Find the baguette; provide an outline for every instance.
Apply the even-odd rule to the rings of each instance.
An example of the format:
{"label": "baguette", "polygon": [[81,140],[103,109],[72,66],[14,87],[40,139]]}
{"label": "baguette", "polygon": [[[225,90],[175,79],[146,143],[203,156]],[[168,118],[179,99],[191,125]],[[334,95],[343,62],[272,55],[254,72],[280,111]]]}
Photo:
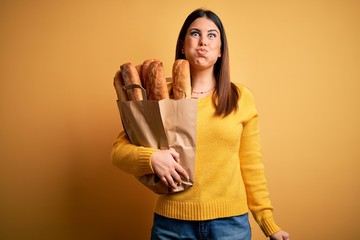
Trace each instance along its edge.
{"label": "baguette", "polygon": [[141,72],[141,78],[142,84],[148,95],[149,93],[150,85],[146,83],[150,82],[149,81],[148,78],[147,74],[148,76],[149,67],[151,63],[152,62],[156,60],[154,59],[148,59],[143,62]]}
{"label": "baguette", "polygon": [[124,81],[122,77],[121,70],[118,70],[115,75],[113,84],[115,88],[118,100],[123,101],[127,101],[128,99],[126,91],[123,89],[124,83]]}
{"label": "baguette", "polygon": [[169,99],[169,94],[162,61],[157,60],[153,60],[150,64],[146,72],[146,88],[148,97],[148,100],[156,100]]}
{"label": "baguette", "polygon": [[140,78],[140,81],[143,87],[144,87],[144,85],[142,75],[142,64],[138,64],[140,65],[136,65],[135,67],[137,71]]}
{"label": "baguette", "polygon": [[174,99],[176,100],[183,99],[190,99],[191,97],[191,85],[190,68],[189,63],[187,60],[183,59],[176,59],[173,65],[172,74],[172,79],[173,87],[172,87]]}
{"label": "baguette", "polygon": [[[136,84],[141,86],[141,83],[139,75],[135,67],[130,63],[126,63],[120,66],[122,77],[124,81],[124,85],[127,86],[132,84]],[[127,92],[128,100],[132,101],[136,101],[143,100],[141,89],[137,88],[133,88],[135,89],[131,89],[127,90]]]}

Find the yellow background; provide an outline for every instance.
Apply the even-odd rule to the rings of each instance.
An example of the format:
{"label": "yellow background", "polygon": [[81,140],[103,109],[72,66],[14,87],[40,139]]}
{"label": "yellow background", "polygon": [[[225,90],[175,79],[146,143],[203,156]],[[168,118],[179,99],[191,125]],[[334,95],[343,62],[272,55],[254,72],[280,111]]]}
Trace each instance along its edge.
{"label": "yellow background", "polygon": [[[164,62],[167,76],[170,76],[177,35],[186,16],[195,8],[206,7],[215,11],[223,20],[228,36],[233,81],[245,83],[254,93],[260,114],[261,141],[269,186],[278,224],[291,233],[293,239],[355,239],[358,235],[360,164],[360,2],[356,0],[270,1],[169,0],[137,1],[27,1],[0,1],[0,213],[0,239],[9,240],[34,239],[38,240],[121,239],[148,239],[152,218],[152,210],[155,196],[132,177],[115,168],[110,161],[111,146],[121,127],[112,80],[121,63],[130,61],[137,64],[148,58],[158,58]],[[252,220],[254,239],[266,239]]]}

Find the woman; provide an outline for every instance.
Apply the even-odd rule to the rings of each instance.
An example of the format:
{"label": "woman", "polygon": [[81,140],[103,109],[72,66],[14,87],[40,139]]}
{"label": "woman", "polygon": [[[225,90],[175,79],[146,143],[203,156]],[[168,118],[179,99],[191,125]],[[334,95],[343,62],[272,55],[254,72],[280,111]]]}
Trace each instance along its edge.
{"label": "woman", "polygon": [[[248,217],[248,207],[265,235],[277,240],[289,240],[289,235],[275,224],[272,214],[272,208],[268,195],[261,156],[258,135],[258,119],[252,95],[247,88],[240,84],[236,85],[230,82],[229,68],[229,60],[226,35],[222,23],[216,14],[208,10],[198,9],[191,13],[185,21],[178,38],[176,50],[176,59],[182,58],[188,60],[190,64],[192,87],[192,97],[198,99],[198,122],[196,132],[196,155],[194,183],[193,187],[183,192],[169,195],[160,195],[156,204],[151,239],[251,239],[251,232]],[[113,147],[112,158],[115,165],[134,175],[157,174],[164,183],[175,188],[182,178],[189,178],[186,172],[178,163],[180,156],[174,149],[166,150],[152,149],[131,145],[123,132],[118,138]]]}

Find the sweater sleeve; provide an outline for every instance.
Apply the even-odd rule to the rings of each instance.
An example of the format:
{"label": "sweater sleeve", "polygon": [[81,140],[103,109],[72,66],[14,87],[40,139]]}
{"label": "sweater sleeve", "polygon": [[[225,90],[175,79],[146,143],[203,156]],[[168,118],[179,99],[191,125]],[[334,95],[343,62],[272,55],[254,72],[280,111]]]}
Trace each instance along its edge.
{"label": "sweater sleeve", "polygon": [[249,90],[245,89],[241,94],[241,101],[240,108],[247,109],[248,114],[244,123],[243,124],[243,132],[241,138],[240,150],[239,153],[241,170],[246,190],[248,204],[249,208],[253,215],[255,220],[259,225],[266,236],[269,236],[279,231],[280,229],[276,224],[273,218],[273,208],[271,204],[264,171],[264,167],[260,150],[258,120],[258,116],[253,97]]}
{"label": "sweater sleeve", "polygon": [[156,151],[156,149],[143,147],[142,146],[138,146],[131,144],[126,135],[124,131],[122,131],[117,138],[113,145],[111,156],[112,161],[114,165],[126,172],[135,176],[141,176],[154,173],[151,164],[151,159],[152,153]]}

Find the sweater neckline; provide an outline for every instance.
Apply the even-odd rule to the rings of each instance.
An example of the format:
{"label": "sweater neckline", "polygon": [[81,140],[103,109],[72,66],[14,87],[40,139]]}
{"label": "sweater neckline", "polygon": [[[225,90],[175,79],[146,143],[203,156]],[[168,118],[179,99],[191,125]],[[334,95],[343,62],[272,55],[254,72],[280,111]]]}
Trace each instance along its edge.
{"label": "sweater neckline", "polygon": [[203,98],[193,98],[197,100],[199,105],[206,105],[210,102],[212,98],[212,94],[209,95]]}

